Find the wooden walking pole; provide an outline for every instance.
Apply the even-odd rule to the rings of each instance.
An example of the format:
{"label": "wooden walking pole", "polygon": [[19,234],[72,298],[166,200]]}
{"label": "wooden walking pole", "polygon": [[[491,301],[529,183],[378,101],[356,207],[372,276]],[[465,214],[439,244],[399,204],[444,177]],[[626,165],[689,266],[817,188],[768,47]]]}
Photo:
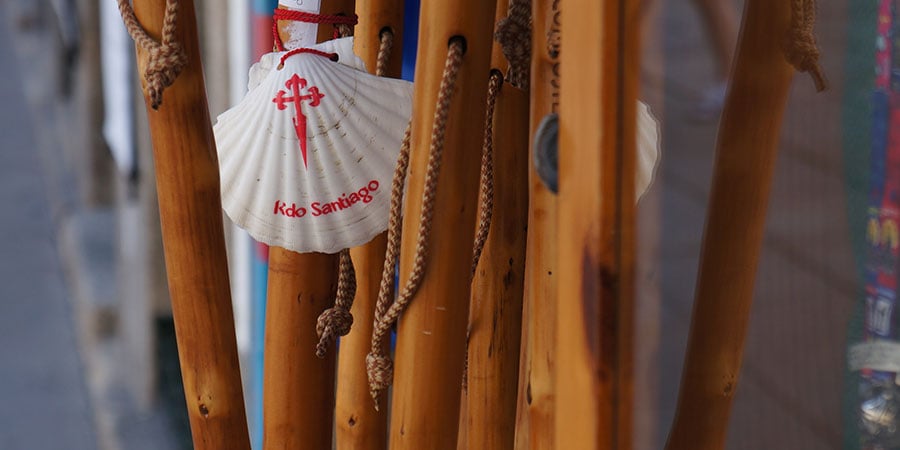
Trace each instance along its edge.
{"label": "wooden walking pole", "polygon": [[[375,308],[380,284],[387,244],[385,232],[367,244],[350,250],[357,276],[357,289],[351,312],[355,320],[350,333],[342,338],[339,352],[336,409],[336,450],[383,450],[387,448],[387,402],[384,396],[379,400],[379,409],[373,408],[366,371],[366,356],[370,350]],[[356,13],[360,18],[354,34],[354,51],[365,63],[368,70],[375,74],[383,38],[390,40],[389,53],[383,76],[399,77],[402,65],[402,33],[404,0],[357,0]]]}
{"label": "wooden walking pole", "polygon": [[495,6],[492,0],[461,0],[453,2],[429,0],[422,2],[412,125],[412,148],[403,226],[400,285],[405,286],[415,265],[416,238],[422,216],[422,196],[442,73],[449,54],[448,43],[457,36],[465,39],[465,50],[451,100],[441,170],[435,189],[434,222],[427,244],[429,249],[423,279],[399,325],[394,380],[390,443],[393,450],[456,450],[461,386],[466,349],[466,330],[468,321],[472,250],[471,244],[474,233],[480,158]]}
{"label": "wooden walking pole", "polygon": [[[250,446],[242,392],[226,258],[221,206],[217,156],[208,111],[196,27],[195,11],[192,0],[178,0],[175,15],[174,41],[184,50],[184,68],[164,94],[164,104],[156,105],[150,88],[145,95],[153,147],[165,258],[183,381],[194,446],[197,450],[248,450]],[[160,43],[167,6],[166,0],[137,0],[133,6],[137,24],[155,41]],[[137,55],[140,74],[160,61],[151,61],[150,54],[139,41]],[[153,83],[143,79],[145,89]]]}
{"label": "wooden walking pole", "polygon": [[[319,340],[316,330],[317,319],[322,312],[333,306],[337,289],[338,255],[315,253],[300,254],[278,247],[270,247],[269,263],[264,364],[264,417],[263,448],[267,450],[288,448],[302,450],[332,450],[335,369],[336,365],[335,350],[331,348],[321,360],[316,355],[316,346]],[[329,0],[322,3],[321,14],[353,14],[353,2],[345,0]],[[283,42],[291,41],[286,21],[279,21],[279,31]],[[332,35],[331,27],[321,26],[318,32],[321,40],[323,35],[330,39]]]}
{"label": "wooden walking pole", "polygon": [[314,352],[319,339],[316,333],[317,318],[326,309],[333,305],[337,282],[337,259],[332,255],[317,253],[300,254],[272,246],[269,256],[269,271],[267,300],[264,372],[264,449],[293,449],[330,450],[332,446],[335,359],[333,351],[329,351],[325,358],[319,359]]}
{"label": "wooden walking pole", "polygon": [[[472,281],[468,347],[467,388],[465,393],[466,449],[513,450],[515,442],[515,428],[525,262],[525,248],[528,211],[529,103],[527,91],[505,82],[498,93],[492,124],[485,124],[493,127],[493,211],[490,229]],[[491,64],[499,79],[510,65],[503,55],[500,43],[494,42]],[[509,7],[510,0],[498,0],[496,17],[501,20],[513,14]],[[524,9],[526,18],[530,8],[526,5]],[[526,63],[524,70],[526,78],[529,68]],[[527,34],[522,39],[531,39]]]}
{"label": "wooden walking pole", "polygon": [[[739,376],[771,184],[772,175],[777,155],[781,125],[794,69],[789,65],[785,46],[791,25],[793,3],[776,0],[747,0],[744,17],[730,84],[719,128],[715,163],[691,327],[675,420],[666,446],[666,450],[718,450],[724,448],[730,411]],[[820,91],[825,86],[812,57],[812,69]],[[811,35],[803,36],[816,47]],[[797,46],[809,48],[807,41]]]}
{"label": "wooden walking pole", "polygon": [[[516,430],[516,449],[553,449],[554,434],[556,326],[557,304],[557,280],[559,273],[557,266],[557,196],[544,185],[533,166],[533,158],[529,158],[529,204],[521,351],[520,374]],[[532,0],[532,50],[530,96],[530,136],[534,136],[541,121],[548,114],[558,112],[560,79],[559,74],[559,39],[560,32],[558,20],[559,2],[552,0]]]}
{"label": "wooden walking pole", "polygon": [[566,4],[560,18],[566,35],[562,42],[559,148],[559,282],[555,440],[557,449],[608,449],[627,450],[632,448],[633,390],[634,251],[636,112],[639,63],[640,2],[636,0],[595,1],[585,0]]}

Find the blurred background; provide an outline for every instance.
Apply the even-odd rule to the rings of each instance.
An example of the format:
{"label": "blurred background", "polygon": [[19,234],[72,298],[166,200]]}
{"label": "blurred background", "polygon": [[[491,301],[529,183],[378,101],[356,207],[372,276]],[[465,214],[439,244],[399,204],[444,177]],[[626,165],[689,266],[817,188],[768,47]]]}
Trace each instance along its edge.
{"label": "blurred background", "polygon": [[[0,6],[0,209],[0,449],[191,449],[163,264],[152,160],[143,101],[138,87],[133,48],[113,0],[5,0]],[[878,42],[875,1],[833,0],[819,3],[817,33],[830,89],[819,95],[806,75],[796,76],[785,118],[743,369],[729,433],[728,449],[830,450],[859,448],[857,378],[845,368],[848,342],[861,339],[864,251],[875,52]],[[638,449],[661,449],[673,416],[690,318],[719,116],[742,6],[729,0],[645,0],[641,96],[661,122],[663,157],[652,188],[640,203],[640,261],[637,413]],[[210,111],[213,118],[243,97],[248,67],[258,54],[271,50],[271,0],[196,0]],[[253,447],[260,448],[262,348],[266,250],[226,221],[236,326]],[[404,52],[407,79],[414,68],[417,0],[408,0]]]}

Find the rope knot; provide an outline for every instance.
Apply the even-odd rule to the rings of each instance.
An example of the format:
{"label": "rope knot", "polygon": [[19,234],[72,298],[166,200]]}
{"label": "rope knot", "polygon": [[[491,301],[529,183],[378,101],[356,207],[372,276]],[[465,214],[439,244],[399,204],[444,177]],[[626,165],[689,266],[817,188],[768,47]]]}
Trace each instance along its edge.
{"label": "rope knot", "polygon": [[326,310],[318,317],[316,331],[320,339],[317,345],[316,355],[320,358],[324,358],[329,343],[334,341],[340,336],[345,336],[350,332],[353,322],[353,317],[349,310],[342,307],[336,306]]}
{"label": "rope knot", "polygon": [[509,63],[508,80],[512,85],[522,89],[527,88],[529,80],[529,73],[531,58],[531,9],[529,3],[525,1],[514,1],[509,8],[509,15],[498,22],[494,36],[495,40],[501,45],[502,51]]}
{"label": "rope knot", "polygon": [[356,291],[355,272],[350,254],[349,249],[342,249],[339,256],[339,273],[337,291],[334,306],[326,310],[318,317],[316,329],[319,340],[316,349],[317,357],[324,358],[329,344],[336,341],[338,337],[347,335],[350,331],[354,320],[350,312]]}
{"label": "rope knot", "polygon": [[158,41],[149,35],[137,19],[129,0],[118,0],[119,9],[126,29],[136,44],[146,52],[148,60],[143,75],[145,81],[147,93],[152,109],[157,110],[162,102],[162,94],[164,89],[172,85],[177,77],[187,64],[187,56],[182,45],[176,40],[176,27],[178,12],[178,0],[167,0],[160,41]]}
{"label": "rope knot", "polygon": [[393,374],[393,362],[389,356],[370,352],[366,358],[366,364],[370,390],[373,399],[378,409],[378,397],[380,392],[389,388],[392,382]]}
{"label": "rope knot", "polygon": [[822,93],[827,87],[827,81],[819,62],[820,52],[818,48],[814,32],[816,0],[792,0],[791,6],[792,14],[790,27],[785,40],[784,48],[786,60],[798,71],[809,73],[813,79],[817,91]]}
{"label": "rope knot", "polygon": [[146,50],[148,59],[144,74],[148,94],[153,109],[158,109],[162,102],[162,93],[164,89],[172,85],[187,63],[187,56],[182,46],[177,42],[172,42],[165,44],[148,46]]}

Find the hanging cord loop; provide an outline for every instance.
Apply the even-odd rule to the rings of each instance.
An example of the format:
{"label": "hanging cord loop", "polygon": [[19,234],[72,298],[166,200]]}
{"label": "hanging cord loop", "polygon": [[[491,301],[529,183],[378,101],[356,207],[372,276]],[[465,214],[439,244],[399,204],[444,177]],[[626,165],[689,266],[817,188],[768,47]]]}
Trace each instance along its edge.
{"label": "hanging cord loop", "polygon": [[349,249],[343,249],[339,254],[339,274],[336,299],[333,307],[326,310],[318,317],[316,330],[320,340],[316,346],[316,356],[324,359],[329,345],[337,340],[338,336],[344,336],[348,334],[353,323],[353,318],[350,312],[357,288],[355,270],[350,255]]}
{"label": "hanging cord loop", "polygon": [[127,31],[137,45],[147,53],[147,62],[143,75],[146,85],[147,94],[150,100],[151,107],[156,111],[162,103],[162,94],[165,89],[172,84],[187,64],[187,57],[181,44],[176,39],[178,8],[178,0],[167,0],[160,42],[151,37],[138,21],[129,0],[118,0],[118,6]]}
{"label": "hanging cord loop", "polygon": [[512,85],[521,89],[527,89],[530,79],[532,18],[531,7],[531,0],[514,0],[509,4],[508,16],[500,20],[497,24],[494,38],[501,46],[504,55],[509,63],[509,69],[507,75],[507,81]]}
{"label": "hanging cord loop", "polygon": [[439,90],[432,131],[430,152],[425,174],[421,214],[412,269],[409,277],[396,300],[390,303],[390,291],[400,244],[402,197],[409,161],[410,133],[409,128],[405,134],[392,185],[392,193],[388,235],[388,247],[376,310],[371,351],[366,359],[370,390],[376,405],[379,393],[390,385],[393,377],[393,364],[389,356],[384,353],[382,344],[393,324],[408,305],[421,284],[424,275],[429,251],[428,244],[433,220],[436,191],[441,164],[452,97],[465,51],[465,42],[460,39],[453,39],[450,43]]}
{"label": "hanging cord loop", "polygon": [[355,15],[326,15],[278,8],[274,10],[272,30],[275,50],[280,51],[285,51],[286,49],[278,31],[278,21],[286,20],[320,24],[330,24],[335,27],[333,38],[346,37],[352,35],[353,28],[358,22],[358,17]]}
{"label": "hanging cord loop", "polygon": [[813,79],[817,91],[821,92],[827,89],[827,80],[819,63],[820,52],[818,48],[814,31],[814,27],[816,20],[816,0],[791,0],[791,18],[790,29],[786,38],[785,51],[787,60],[796,70],[809,73]]}
{"label": "hanging cord loop", "polygon": [[493,69],[490,76],[488,88],[482,156],[479,192],[479,219],[473,248],[472,273],[474,275],[489,234],[492,220],[494,191],[493,166],[493,121],[496,102],[503,85],[503,75],[499,70]]}

